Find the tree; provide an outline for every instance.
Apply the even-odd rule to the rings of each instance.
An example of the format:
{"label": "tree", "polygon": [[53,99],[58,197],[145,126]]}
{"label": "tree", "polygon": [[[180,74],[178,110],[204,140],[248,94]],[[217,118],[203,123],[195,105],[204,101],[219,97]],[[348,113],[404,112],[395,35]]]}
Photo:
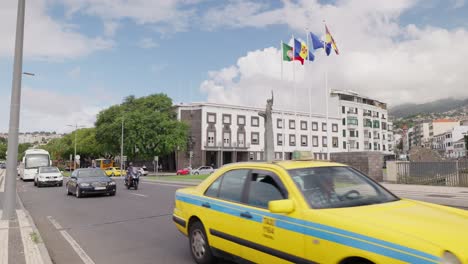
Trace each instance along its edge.
{"label": "tree", "polygon": [[77,153],[84,157],[91,158],[98,158],[104,155],[101,144],[96,141],[96,128],[83,128],[72,132],[59,139],[52,139],[47,145],[43,146],[51,155],[53,160],[68,160],[69,156],[74,153],[75,139],[75,132],[76,134],[76,139]]}
{"label": "tree", "polygon": [[126,97],[121,105],[115,105],[100,112],[97,117],[96,124],[96,138],[98,142],[102,143],[104,151],[115,156],[120,155],[121,130],[123,118],[124,126],[124,153],[131,159],[151,159],[156,155],[165,155],[173,152],[176,148],[185,149],[187,145],[188,131],[188,125],[177,120],[176,114],[173,110],[172,101],[166,94],[155,94],[144,97],[136,98],[133,96]]}

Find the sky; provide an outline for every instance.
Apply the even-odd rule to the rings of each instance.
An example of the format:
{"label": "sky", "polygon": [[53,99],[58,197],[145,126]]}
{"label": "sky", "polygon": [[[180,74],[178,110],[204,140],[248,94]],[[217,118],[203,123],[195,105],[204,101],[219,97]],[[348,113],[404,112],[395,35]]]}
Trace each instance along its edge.
{"label": "sky", "polygon": [[[121,103],[126,96],[133,95],[138,97],[156,93],[166,93],[175,103],[210,102],[263,107],[272,90],[275,94],[275,108],[309,111],[309,96],[322,96],[327,82],[329,89],[351,90],[387,103],[391,106],[406,103],[422,103],[449,97],[468,98],[468,4],[466,0],[343,0],[329,1],[307,0],[114,0],[27,0],[25,30],[23,71],[32,72],[35,76],[23,75],[20,126],[20,132],[43,131],[71,132],[73,125],[92,127],[98,112],[112,105]],[[0,112],[0,132],[8,132],[17,5],[15,0],[0,1]],[[326,56],[322,50],[314,50],[315,60],[303,66],[298,62],[281,62],[280,42],[291,43],[292,36],[306,43],[309,30],[323,39],[324,35],[324,20],[338,45],[340,53]]]}

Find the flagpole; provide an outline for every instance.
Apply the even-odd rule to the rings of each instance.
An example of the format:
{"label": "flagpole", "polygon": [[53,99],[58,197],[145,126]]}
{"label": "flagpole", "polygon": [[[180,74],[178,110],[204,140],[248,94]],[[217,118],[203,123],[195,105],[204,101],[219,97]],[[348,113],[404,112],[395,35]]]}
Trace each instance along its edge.
{"label": "flagpole", "polygon": [[[328,65],[325,65],[325,97],[326,117],[326,131],[327,141],[326,139],[327,145],[327,160],[330,160],[330,147],[329,140],[330,142],[329,133],[329,109],[328,105],[329,105],[328,99],[329,101],[328,86]],[[323,20],[323,21],[325,28],[325,41],[327,32],[326,31],[326,27],[325,20]],[[324,44],[324,50],[326,54],[326,41]]]}
{"label": "flagpole", "polygon": [[[312,100],[311,96],[312,92],[311,91],[312,81],[311,84],[309,87],[308,91],[309,107],[309,121],[307,125],[308,128],[312,123]],[[307,64],[308,66],[310,62],[309,59],[310,49],[308,33],[308,28],[306,28],[306,41],[308,49],[307,58]],[[313,153],[313,146],[312,139],[313,137],[312,128],[310,127],[309,131],[310,133],[310,139],[309,144],[310,142],[310,149],[312,155]],[[305,76],[308,76],[306,73]]]}
{"label": "flagpole", "polygon": [[[281,39],[280,47],[281,53],[280,51],[281,67],[281,84],[282,86],[284,82],[283,75],[283,63],[284,59],[283,57],[284,55],[283,42]],[[284,111],[282,111],[282,113],[281,117],[283,125],[282,136],[282,160],[284,160],[284,148],[285,142],[284,137],[285,139],[284,130]]]}
{"label": "flagpole", "polygon": [[[294,62],[295,54],[295,40],[294,35],[292,35],[293,41],[293,46],[292,44],[293,52],[293,62],[292,60],[293,66],[293,78],[294,96],[294,104],[295,104],[294,108],[295,118],[294,122],[296,123],[297,121],[297,89],[295,79],[295,60]],[[294,129],[295,145],[297,145],[297,132],[296,134],[297,129]]]}

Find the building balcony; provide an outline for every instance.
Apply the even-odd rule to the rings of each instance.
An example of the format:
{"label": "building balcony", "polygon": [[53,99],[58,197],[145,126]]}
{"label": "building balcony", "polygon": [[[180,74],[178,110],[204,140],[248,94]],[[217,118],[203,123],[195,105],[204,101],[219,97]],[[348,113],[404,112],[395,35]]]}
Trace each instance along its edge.
{"label": "building balcony", "polygon": [[240,142],[232,142],[228,143],[224,142],[216,142],[218,143],[204,141],[203,144],[203,146],[207,149],[216,149],[214,150],[223,149],[242,149],[244,150],[250,148],[250,143]]}

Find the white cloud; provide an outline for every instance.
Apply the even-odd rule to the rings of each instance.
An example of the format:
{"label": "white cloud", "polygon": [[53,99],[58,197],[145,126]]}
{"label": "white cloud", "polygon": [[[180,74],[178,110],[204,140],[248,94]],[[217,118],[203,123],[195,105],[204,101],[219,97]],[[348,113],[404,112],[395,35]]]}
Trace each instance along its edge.
{"label": "white cloud", "polygon": [[[112,41],[100,37],[92,38],[86,36],[79,33],[75,30],[76,26],[52,19],[47,13],[48,9],[48,0],[32,0],[27,2],[25,21],[24,50],[24,56],[42,59],[61,59],[74,58],[86,55],[98,50],[108,49],[114,45]],[[17,1],[0,1],[0,15],[1,19],[0,28],[0,35],[3,39],[0,43],[0,56],[13,56],[13,52],[15,36],[17,9]]]}
{"label": "white cloud", "polygon": [[[276,107],[291,107],[297,102],[292,91],[297,90],[299,108],[308,111],[308,95],[309,87],[313,88],[313,95],[324,90],[325,69],[328,69],[328,82],[331,89],[350,89],[394,105],[407,102],[424,102],[447,97],[468,97],[467,87],[468,77],[466,73],[468,52],[468,30],[461,28],[448,30],[436,27],[420,27],[413,25],[403,26],[399,25],[399,19],[402,13],[411,8],[417,8],[415,1],[406,0],[390,1],[369,1],[349,0],[337,1],[337,5],[322,5],[315,1],[302,0],[302,1],[284,1],[284,6],[274,10],[254,12],[234,21],[232,26],[240,25],[262,27],[273,24],[288,24],[295,32],[303,32],[306,26],[319,35],[323,35],[323,18],[327,18],[328,24],[341,52],[339,56],[332,54],[328,57],[324,56],[322,50],[316,51],[316,61],[304,68],[297,61],[295,82],[292,82],[292,63],[284,63],[284,78],[281,82],[281,66],[278,48],[268,48],[251,52],[239,59],[235,65],[211,72],[208,79],[201,84],[201,91],[206,93],[209,101],[213,102],[256,105],[263,106],[269,94],[269,90],[273,89],[280,99],[275,101]],[[229,15],[223,23],[229,26]]]}
{"label": "white cloud", "polygon": [[158,45],[152,38],[146,37],[139,40],[138,45],[140,48],[148,49],[153,48],[158,46]]}
{"label": "white cloud", "polygon": [[[74,95],[64,94],[44,89],[33,89],[25,86],[22,91],[21,113],[20,120],[20,132],[33,131],[50,131],[65,132],[71,129],[66,125],[78,123],[83,126],[90,127],[94,126],[95,119],[98,112],[109,105],[98,104],[98,101],[83,95]],[[1,104],[0,119],[9,121],[9,96],[2,96]],[[8,131],[8,122],[1,122],[0,131]]]}
{"label": "white cloud", "polygon": [[70,70],[67,74],[70,78],[74,79],[78,79],[80,77],[81,73],[81,68],[78,66]]}
{"label": "white cloud", "polygon": [[454,8],[460,8],[464,6],[465,6],[466,2],[465,0],[454,0]]}
{"label": "white cloud", "polygon": [[117,30],[120,26],[119,22],[113,21],[105,21],[104,24],[104,32],[105,36],[107,36],[111,37],[115,35],[117,31]]}

